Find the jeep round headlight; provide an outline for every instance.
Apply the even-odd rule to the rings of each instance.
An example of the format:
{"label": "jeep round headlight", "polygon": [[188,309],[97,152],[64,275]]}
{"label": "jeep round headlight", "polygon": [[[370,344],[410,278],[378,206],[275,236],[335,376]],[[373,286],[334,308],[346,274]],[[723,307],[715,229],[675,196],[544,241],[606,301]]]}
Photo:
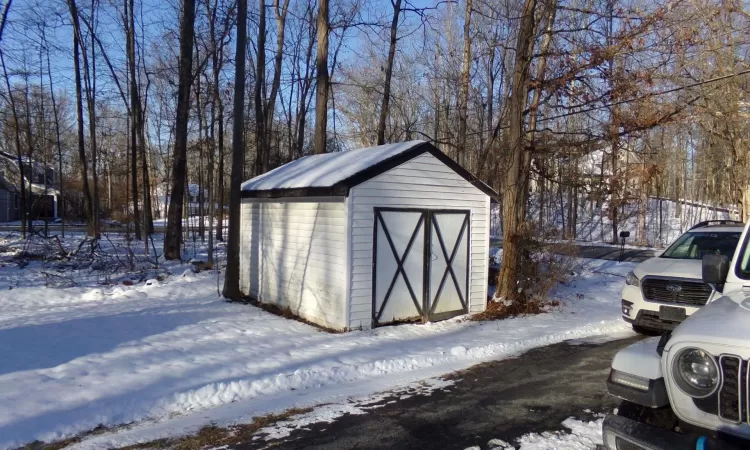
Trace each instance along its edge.
{"label": "jeep round headlight", "polygon": [[640,281],[633,271],[631,271],[627,274],[626,279],[626,284],[629,285],[639,287],[640,285]]}
{"label": "jeep round headlight", "polygon": [[688,395],[695,398],[701,398],[706,397],[714,393],[719,383],[719,373],[717,365],[714,358],[705,351],[695,348],[688,348],[681,351],[675,359],[673,370],[675,380],[680,389]]}

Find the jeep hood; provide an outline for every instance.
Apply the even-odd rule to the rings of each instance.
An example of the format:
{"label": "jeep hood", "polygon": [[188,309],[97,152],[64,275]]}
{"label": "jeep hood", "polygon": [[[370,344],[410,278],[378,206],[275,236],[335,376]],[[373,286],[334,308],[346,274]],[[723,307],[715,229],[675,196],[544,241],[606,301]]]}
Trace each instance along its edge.
{"label": "jeep hood", "polygon": [[702,260],[678,259],[655,257],[645,261],[638,265],[634,271],[635,275],[641,280],[644,276],[659,276],[681,278],[692,278],[700,280],[702,277]]}
{"label": "jeep hood", "polygon": [[721,297],[711,302],[694,313],[673,331],[667,347],[671,347],[675,342],[694,342],[698,344],[702,342],[738,347],[750,348],[750,298],[747,293],[736,292]]}

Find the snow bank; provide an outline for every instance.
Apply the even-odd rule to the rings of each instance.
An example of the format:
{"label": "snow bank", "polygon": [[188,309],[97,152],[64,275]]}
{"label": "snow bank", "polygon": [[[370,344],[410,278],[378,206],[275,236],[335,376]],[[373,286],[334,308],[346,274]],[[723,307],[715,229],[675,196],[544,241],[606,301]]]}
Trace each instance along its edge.
{"label": "snow bank", "polygon": [[[569,431],[547,431],[540,434],[532,433],[527,434],[517,440],[518,445],[513,445],[503,441],[493,439],[488,446],[493,449],[500,450],[594,450],[597,445],[602,445],[602,427],[603,419],[599,419],[595,421],[584,422],[571,418],[569,418],[562,422],[563,426],[569,429]],[[494,443],[498,445],[492,445]]]}
{"label": "snow bank", "polygon": [[[458,319],[433,324],[396,326],[341,334],[327,334],[307,325],[275,316],[251,306],[227,303],[217,296],[215,273],[174,275],[163,282],[140,282],[133,286],[95,286],[48,289],[30,267],[23,269],[6,267],[0,270],[0,285],[17,286],[0,294],[0,448],[12,448],[34,440],[48,441],[68,437],[102,425],[111,426],[135,422],[134,427],[84,440],[82,448],[108,447],[190,432],[211,421],[224,424],[295,406],[309,406],[354,395],[365,395],[475,365],[479,361],[508,357],[531,348],[577,338],[622,332],[630,328],[619,317],[619,292],[623,278],[634,264],[587,260],[576,281],[557,289],[556,296],[568,300],[558,312],[497,322],[474,323]],[[183,273],[176,266],[171,273]]]}

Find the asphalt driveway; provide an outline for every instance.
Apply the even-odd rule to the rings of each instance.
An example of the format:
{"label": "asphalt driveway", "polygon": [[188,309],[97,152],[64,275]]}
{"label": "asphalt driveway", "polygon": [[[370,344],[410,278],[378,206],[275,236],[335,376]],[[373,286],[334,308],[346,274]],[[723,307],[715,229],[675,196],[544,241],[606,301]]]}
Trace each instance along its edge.
{"label": "asphalt driveway", "polygon": [[610,412],[620,402],[607,394],[605,384],[613,354],[641,337],[631,338],[603,343],[566,342],[532,350],[516,358],[482,364],[458,374],[459,381],[447,389],[434,392],[429,396],[417,396],[393,402],[394,398],[383,399],[383,406],[364,415],[346,415],[331,423],[319,423],[294,432],[287,438],[275,441],[256,440],[234,447],[238,449],[443,449],[463,449],[477,445],[484,448],[489,440],[495,438],[511,441],[527,433],[562,429],[561,422],[571,416],[581,419],[592,419],[594,413]]}

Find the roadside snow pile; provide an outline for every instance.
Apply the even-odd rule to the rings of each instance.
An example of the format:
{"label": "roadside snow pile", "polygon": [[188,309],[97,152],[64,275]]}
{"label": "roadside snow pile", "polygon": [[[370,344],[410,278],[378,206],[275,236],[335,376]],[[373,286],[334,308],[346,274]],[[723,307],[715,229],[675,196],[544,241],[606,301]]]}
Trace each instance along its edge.
{"label": "roadside snow pile", "polygon": [[571,418],[569,418],[562,422],[562,425],[569,429],[569,432],[563,431],[547,431],[540,434],[530,433],[523,436],[517,440],[518,446],[516,446],[497,440],[498,446],[491,446],[494,440],[490,442],[490,448],[496,450],[592,450],[603,443],[602,438],[602,427],[603,419],[599,419],[595,421],[584,422]]}
{"label": "roadside snow pile", "polygon": [[602,428],[603,418],[596,421],[584,422],[570,418],[564,421],[562,425],[570,429],[570,433],[558,431],[556,432],[545,432],[539,435],[531,434],[526,435],[519,439],[520,446],[520,450],[547,450],[551,449],[562,450],[593,450],[598,445],[602,445]]}
{"label": "roadside snow pile", "polygon": [[80,448],[108,448],[191,432],[210,422],[226,424],[294,406],[301,407],[379,392],[474,365],[481,361],[507,357],[533,348],[571,339],[621,332],[630,329],[619,317],[619,292],[624,276],[635,264],[588,260],[575,281],[559,287],[555,297],[569,300],[558,312],[497,322],[476,323],[457,319],[433,324],[397,326],[332,335],[295,321],[287,320],[248,305],[227,303],[216,295],[216,272],[192,273],[187,265],[168,267],[172,275],[161,281],[139,280],[133,286],[89,284],[63,288],[47,288],[34,263],[23,268],[7,266],[0,270],[0,286],[14,286],[0,294],[0,448],[14,448],[34,440],[49,441],[72,436],[102,426],[134,424],[121,430],[85,438]]}

